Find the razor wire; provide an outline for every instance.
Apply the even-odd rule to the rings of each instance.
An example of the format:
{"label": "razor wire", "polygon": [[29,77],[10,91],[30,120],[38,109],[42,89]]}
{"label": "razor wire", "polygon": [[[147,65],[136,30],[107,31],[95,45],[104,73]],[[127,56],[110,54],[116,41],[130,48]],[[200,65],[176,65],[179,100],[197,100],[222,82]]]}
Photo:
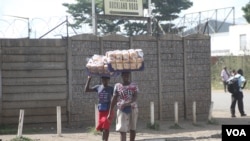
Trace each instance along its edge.
{"label": "razor wire", "polygon": [[[55,17],[44,17],[24,18],[22,19],[13,17],[6,19],[0,19],[0,38],[63,38],[68,36],[72,36],[80,34],[86,34],[93,33],[92,27],[87,23],[82,23],[79,28],[75,29],[66,25],[70,23],[74,23],[74,16],[62,16],[58,17],[54,16]],[[181,27],[185,27],[185,30],[178,31],[177,35],[178,34],[183,36],[185,34],[204,33],[204,27],[209,28],[210,27],[212,33],[216,33],[220,29],[224,23],[229,22],[227,23],[235,24],[234,7],[228,7],[226,8],[216,9],[186,14],[182,17],[169,22],[175,24],[175,28]],[[216,22],[211,23],[210,20],[214,20]],[[221,23],[217,25],[217,21],[221,21]],[[158,27],[162,23],[158,23]],[[123,35],[123,32],[119,33]],[[140,20],[136,22],[141,22]],[[202,25],[205,26],[201,28]],[[154,27],[151,28],[155,29]]]}
{"label": "razor wire", "polygon": [[186,14],[182,17],[178,18],[175,22],[176,27],[184,27],[186,28],[182,31],[179,31],[179,35],[183,35],[185,36],[189,34],[200,33],[204,33],[204,29],[206,25],[207,26],[213,31],[209,31],[212,33],[217,33],[222,27],[225,23],[230,23],[228,24],[234,25],[235,23],[235,8],[233,7],[225,7],[227,8],[222,8],[209,10]]}
{"label": "razor wire", "polygon": [[68,24],[73,23],[74,20],[72,16],[61,16],[59,17],[56,16],[52,17],[43,17],[25,18],[27,19],[15,17],[10,18],[0,19],[0,38],[30,38],[37,39],[42,37],[43,38],[61,38],[69,36],[73,36],[79,34],[85,34],[92,33],[92,27],[89,26],[88,23],[82,23],[79,28],[75,29],[72,27],[67,26]]}

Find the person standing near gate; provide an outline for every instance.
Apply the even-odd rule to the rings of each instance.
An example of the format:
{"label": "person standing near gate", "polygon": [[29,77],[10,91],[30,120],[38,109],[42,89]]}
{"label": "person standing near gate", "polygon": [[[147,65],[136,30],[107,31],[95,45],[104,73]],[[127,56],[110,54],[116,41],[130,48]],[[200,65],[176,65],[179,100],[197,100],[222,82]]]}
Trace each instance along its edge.
{"label": "person standing near gate", "polygon": [[[108,141],[109,135],[109,131],[110,127],[113,117],[113,112],[109,113],[110,104],[113,93],[113,87],[108,85],[109,83],[110,77],[104,76],[101,77],[102,83],[101,85],[95,85],[95,86],[91,88],[89,87],[91,79],[91,75],[90,77],[89,75],[85,86],[85,92],[97,92],[98,94],[98,109],[99,113],[98,120],[98,124],[96,128],[97,131],[102,131],[102,141]],[[108,113],[110,116],[110,118],[108,120],[107,117]]]}
{"label": "person standing near gate", "polygon": [[111,104],[109,112],[108,119],[110,119],[113,110],[115,105],[117,106],[116,125],[116,131],[120,132],[120,141],[126,141],[126,134],[129,130],[130,134],[130,141],[135,141],[136,133],[136,127],[138,115],[138,108],[136,100],[137,100],[137,95],[139,91],[137,84],[133,82],[130,82],[130,76],[131,72],[122,72],[121,76],[123,81],[122,83],[116,83],[114,87],[114,93],[111,102]]}
{"label": "person standing near gate", "polygon": [[226,65],[222,70],[220,75],[221,77],[222,83],[223,81],[224,91],[227,92],[227,80],[229,79],[230,75],[228,71]]}

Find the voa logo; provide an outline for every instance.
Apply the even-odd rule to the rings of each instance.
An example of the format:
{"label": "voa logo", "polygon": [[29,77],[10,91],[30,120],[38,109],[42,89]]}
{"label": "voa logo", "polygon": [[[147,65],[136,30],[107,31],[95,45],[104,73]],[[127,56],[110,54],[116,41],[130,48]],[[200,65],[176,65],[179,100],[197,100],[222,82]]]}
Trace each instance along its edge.
{"label": "voa logo", "polygon": [[244,129],[226,129],[226,132],[228,136],[246,136],[246,133]]}

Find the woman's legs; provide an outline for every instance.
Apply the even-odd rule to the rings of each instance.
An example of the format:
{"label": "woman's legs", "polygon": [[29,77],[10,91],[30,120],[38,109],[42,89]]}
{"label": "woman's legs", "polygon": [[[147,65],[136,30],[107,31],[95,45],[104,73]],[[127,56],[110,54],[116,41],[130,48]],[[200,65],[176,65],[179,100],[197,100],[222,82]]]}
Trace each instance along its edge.
{"label": "woman's legs", "polygon": [[120,141],[126,141],[126,132],[120,132]]}
{"label": "woman's legs", "polygon": [[101,111],[103,112],[99,112],[99,116],[98,125],[96,129],[100,131],[102,131],[102,141],[108,141],[109,135],[109,129],[111,125],[113,118],[113,113],[111,113],[111,117],[110,122],[107,118],[107,116],[109,111]]}
{"label": "woman's legs", "polygon": [[105,129],[103,130],[102,139],[104,141],[108,141],[109,135],[109,130]]}
{"label": "woman's legs", "polygon": [[130,141],[135,141],[136,133],[136,131],[134,130],[130,130]]}

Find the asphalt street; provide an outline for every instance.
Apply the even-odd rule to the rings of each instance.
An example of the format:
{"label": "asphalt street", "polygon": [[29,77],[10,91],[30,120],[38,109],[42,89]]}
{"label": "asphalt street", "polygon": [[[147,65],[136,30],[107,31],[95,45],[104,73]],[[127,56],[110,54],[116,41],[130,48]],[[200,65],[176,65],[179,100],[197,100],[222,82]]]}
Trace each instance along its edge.
{"label": "asphalt street", "polygon": [[[211,97],[213,104],[213,111],[224,111],[228,109],[228,112],[230,112],[231,96],[231,94],[227,92],[226,94],[223,90],[212,90],[212,99]],[[247,115],[249,116],[250,114],[250,90],[244,90],[243,92],[244,96],[243,100],[244,104],[244,109]],[[239,114],[237,104],[236,105],[236,114],[240,115]]]}

